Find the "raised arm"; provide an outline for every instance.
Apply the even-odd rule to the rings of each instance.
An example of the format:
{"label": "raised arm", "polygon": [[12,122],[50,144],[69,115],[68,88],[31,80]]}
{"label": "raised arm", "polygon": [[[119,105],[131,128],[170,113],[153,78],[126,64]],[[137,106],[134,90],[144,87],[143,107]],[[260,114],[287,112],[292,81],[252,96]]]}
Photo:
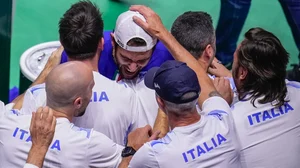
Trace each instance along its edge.
{"label": "raised arm", "polygon": [[[43,70],[37,78],[29,87],[31,87],[40,84],[44,83],[46,78],[49,73],[55,66],[59,64],[61,59],[61,55],[63,51],[64,50],[62,46],[60,47],[52,53],[47,62]],[[22,107],[25,93],[22,94],[18,96],[18,97],[14,99],[12,103],[14,103],[13,109],[21,109]]]}
{"label": "raised arm", "polygon": [[206,99],[212,96],[219,95],[214,86],[211,80],[204,69],[204,65],[200,64],[196,60],[188,51],[184,49],[163,25],[160,18],[153,10],[148,7],[140,5],[135,5],[130,7],[130,10],[137,11],[142,14],[146,18],[146,22],[137,17],[133,17],[134,21],[150,34],[158,39],[165,45],[176,60],[187,63],[188,66],[196,72],[201,88],[202,88],[199,99],[199,103],[200,107]]}
{"label": "raised arm", "polygon": [[160,131],[159,138],[163,138],[169,131],[168,119],[166,113],[160,109],[158,109],[158,111],[156,119],[153,127],[153,131]]}

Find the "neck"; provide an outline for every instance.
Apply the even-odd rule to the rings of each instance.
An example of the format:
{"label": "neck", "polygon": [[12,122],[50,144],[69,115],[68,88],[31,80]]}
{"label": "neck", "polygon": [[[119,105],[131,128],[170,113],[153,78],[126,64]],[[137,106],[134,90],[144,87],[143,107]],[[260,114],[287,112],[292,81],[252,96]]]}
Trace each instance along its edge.
{"label": "neck", "polygon": [[168,115],[169,125],[171,128],[172,131],[175,127],[180,127],[190,125],[195,123],[199,121],[201,117],[198,113],[196,109],[192,111],[194,112],[187,113],[186,115],[177,115],[177,114],[172,112],[168,112]]}
{"label": "neck", "polygon": [[67,118],[71,123],[73,118],[73,117],[72,113],[71,113],[66,110],[59,109],[55,110],[51,108],[53,111],[53,115],[57,118]]}
{"label": "neck", "polygon": [[207,72],[209,67],[208,63],[205,61],[201,59],[199,59],[197,60],[199,64],[201,64],[205,71]]}
{"label": "neck", "polygon": [[[99,54],[101,53],[97,51],[96,55],[92,58],[88,59],[80,60],[82,62],[86,64],[87,66],[92,68],[92,70],[97,72],[99,71],[98,68],[98,64],[100,56]],[[72,61],[75,59],[67,58],[71,61]]]}

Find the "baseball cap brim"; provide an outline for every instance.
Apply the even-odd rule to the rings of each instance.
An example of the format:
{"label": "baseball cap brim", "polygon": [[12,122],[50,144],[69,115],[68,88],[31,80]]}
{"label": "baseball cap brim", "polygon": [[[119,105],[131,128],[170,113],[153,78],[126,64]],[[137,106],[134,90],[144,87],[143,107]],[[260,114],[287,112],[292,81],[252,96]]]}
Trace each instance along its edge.
{"label": "baseball cap brim", "polygon": [[154,67],[149,70],[147,72],[144,78],[144,82],[147,88],[148,87],[150,89],[154,89],[152,90],[156,89],[154,87],[154,79],[157,72],[159,68],[160,67]]}

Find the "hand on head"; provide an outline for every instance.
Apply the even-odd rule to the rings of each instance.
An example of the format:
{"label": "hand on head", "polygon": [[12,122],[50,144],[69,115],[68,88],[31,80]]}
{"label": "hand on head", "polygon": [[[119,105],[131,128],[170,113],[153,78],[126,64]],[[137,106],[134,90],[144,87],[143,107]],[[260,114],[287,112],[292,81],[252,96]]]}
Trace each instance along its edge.
{"label": "hand on head", "polygon": [[134,5],[130,7],[131,12],[132,11],[136,11],[143,15],[146,20],[146,22],[139,18],[135,16],[133,18],[134,22],[135,22],[146,31],[151,35],[157,38],[159,38],[160,34],[168,31],[164,26],[160,18],[153,10],[148,7],[141,5]]}
{"label": "hand on head", "polygon": [[56,119],[53,115],[53,112],[50,108],[46,106],[47,107],[40,107],[37,111],[32,113],[32,117],[30,127],[30,133],[32,144],[30,151],[29,151],[26,163],[33,165],[37,167],[43,167],[44,160],[49,147],[53,139],[56,126]]}
{"label": "hand on head", "polygon": [[141,128],[137,128],[137,129],[130,133],[129,132],[127,146],[131,146],[132,147],[136,150],[137,150],[144,145],[143,144],[149,141],[155,140],[158,139],[158,135],[160,134],[160,131],[151,132],[153,131],[150,125],[146,125],[146,126]]}
{"label": "hand on head", "polygon": [[35,114],[35,112],[32,113],[32,116],[30,128],[30,133],[31,137],[32,145],[33,146],[40,148],[48,149],[53,139],[55,130],[56,123],[56,119],[53,115],[53,111],[49,107],[45,106],[47,107],[40,107]]}
{"label": "hand on head", "polygon": [[50,67],[54,68],[53,67],[60,64],[61,58],[62,53],[64,49],[63,46],[61,46],[53,52],[52,53],[48,60],[46,65],[45,66],[50,68]]}

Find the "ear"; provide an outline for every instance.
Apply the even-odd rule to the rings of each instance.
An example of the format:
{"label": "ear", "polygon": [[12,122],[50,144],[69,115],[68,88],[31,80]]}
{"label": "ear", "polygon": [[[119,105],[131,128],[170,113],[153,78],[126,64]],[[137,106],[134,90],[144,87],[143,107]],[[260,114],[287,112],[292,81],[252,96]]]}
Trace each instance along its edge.
{"label": "ear", "polygon": [[158,96],[156,94],[156,100],[159,106],[159,108],[163,110],[164,112],[165,110],[165,104],[163,100]]}
{"label": "ear", "polygon": [[114,49],[115,45],[115,42],[114,33],[112,32],[110,33],[111,39],[111,44],[113,47]]}
{"label": "ear", "polygon": [[214,57],[214,50],[211,44],[208,44],[205,48],[200,58],[201,60],[209,65],[210,65],[210,64],[212,61]]}
{"label": "ear", "polygon": [[[112,32],[110,33],[111,39],[111,44],[113,49],[112,54],[113,58],[114,56],[114,60],[115,58],[116,52],[115,54],[116,51],[115,46],[116,48],[115,43],[114,33]],[[115,60],[115,61],[116,61],[117,60]]]}
{"label": "ear", "polygon": [[245,68],[241,66],[240,65],[238,72],[239,70],[238,74],[239,76],[237,77],[241,80],[244,80],[246,77],[248,73],[248,70]]}
{"label": "ear", "polygon": [[74,108],[78,110],[79,109],[82,107],[83,102],[81,97],[79,97],[75,99],[73,104]]}
{"label": "ear", "polygon": [[104,49],[104,39],[103,36],[99,42],[98,47],[101,51]]}
{"label": "ear", "polygon": [[206,54],[205,59],[206,57],[207,61],[211,61],[214,57],[214,53],[215,55],[214,50],[211,44],[208,44],[205,49],[205,54],[206,52],[205,56]]}

